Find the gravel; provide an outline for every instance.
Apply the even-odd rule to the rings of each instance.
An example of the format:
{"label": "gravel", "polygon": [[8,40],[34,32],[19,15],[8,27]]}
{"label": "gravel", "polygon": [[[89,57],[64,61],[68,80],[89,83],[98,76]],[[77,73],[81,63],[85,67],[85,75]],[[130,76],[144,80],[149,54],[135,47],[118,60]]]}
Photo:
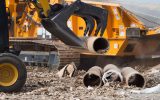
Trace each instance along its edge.
{"label": "gravel", "polygon": [[[138,89],[140,88],[126,86],[124,83],[114,83],[106,84],[100,88],[95,88],[87,87],[89,88],[84,87],[83,83],[82,82],[83,76],[85,73],[85,71],[78,71],[77,75],[76,76],[72,78],[68,77],[67,76],[60,79],[56,74],[58,70],[49,70],[48,68],[36,67],[27,67],[28,72],[28,76],[27,81],[25,85],[22,90],[18,93],[0,93],[0,100],[6,99],[17,100],[26,100],[30,99],[37,100],[37,99],[42,100],[131,100],[129,99],[137,100],[141,99],[148,100],[155,100],[159,99],[160,95],[158,94],[134,94],[130,92],[130,90],[134,89]],[[146,82],[146,87],[151,87],[156,85],[160,83],[160,65],[156,64],[160,60],[156,61],[155,60],[151,62],[154,64],[146,64],[147,63],[146,61],[144,66],[140,60],[140,62],[134,61],[130,64],[144,75],[147,81]],[[128,63],[126,66],[130,66]]]}

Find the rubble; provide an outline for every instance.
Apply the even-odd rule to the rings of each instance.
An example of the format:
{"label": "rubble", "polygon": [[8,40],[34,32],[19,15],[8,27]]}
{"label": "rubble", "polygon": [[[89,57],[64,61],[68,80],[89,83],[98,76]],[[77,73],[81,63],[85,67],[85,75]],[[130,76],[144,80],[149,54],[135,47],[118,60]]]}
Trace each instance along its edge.
{"label": "rubble", "polygon": [[[0,100],[7,100],[5,99],[14,100],[42,100],[75,100],[73,99],[82,100],[129,100],[133,99],[140,100],[159,100],[160,96],[160,95],[153,93],[149,93],[145,94],[141,93],[140,94],[136,93],[131,93],[131,90],[143,90],[143,88],[133,87],[134,86],[128,87],[126,87],[126,84],[120,83],[114,83],[109,85],[105,84],[100,88],[96,88],[89,90],[84,86],[83,81],[83,76],[85,75],[86,71],[82,70],[83,71],[77,71],[76,77],[66,77],[61,79],[55,74],[59,71],[55,70],[49,70],[48,68],[40,67],[37,68],[33,67],[27,67],[28,73],[27,77],[28,75],[27,81],[21,92],[17,93],[11,93],[9,94],[0,92]],[[155,86],[160,83],[160,72],[156,71],[156,73],[147,73],[145,72],[150,72],[150,68],[151,70],[156,64],[155,60],[154,59],[151,66],[151,62],[147,61],[148,65],[149,66],[142,64],[140,65],[138,61],[135,61],[135,63],[132,63],[134,69],[135,69],[142,73],[142,75],[146,78],[147,88],[154,86]],[[159,68],[155,69],[160,71],[160,65]],[[156,62],[159,63],[160,60]]]}
{"label": "rubble", "polygon": [[62,68],[58,73],[57,71],[57,74],[59,77],[60,78],[64,77],[66,75],[67,76],[68,75],[70,77],[74,77],[72,76],[76,73],[77,69],[77,68],[74,62],[70,62],[72,63],[68,64]]}

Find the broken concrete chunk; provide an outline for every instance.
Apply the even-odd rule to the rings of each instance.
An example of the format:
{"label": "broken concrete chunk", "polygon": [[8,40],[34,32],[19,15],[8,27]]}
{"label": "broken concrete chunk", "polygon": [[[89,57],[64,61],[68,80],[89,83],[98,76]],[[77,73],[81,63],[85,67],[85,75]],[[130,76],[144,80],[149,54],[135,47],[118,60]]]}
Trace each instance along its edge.
{"label": "broken concrete chunk", "polygon": [[98,87],[102,86],[102,74],[103,72],[101,68],[97,66],[95,66],[91,68],[86,72],[85,76],[84,74],[83,82],[86,87],[90,86],[91,87]]}
{"label": "broken concrete chunk", "polygon": [[144,87],[146,82],[145,81],[144,77],[137,71],[134,69],[130,67],[126,67],[121,70],[123,76],[125,80],[127,85],[130,86]]}
{"label": "broken concrete chunk", "polygon": [[60,78],[64,77],[66,74],[66,76],[69,75],[69,77],[73,77],[73,76],[75,73],[77,69],[77,68],[74,63],[73,61],[72,63],[68,64],[61,69],[57,74]]}
{"label": "broken concrete chunk", "polygon": [[102,77],[102,80],[104,84],[108,82],[116,82],[117,81],[122,82],[123,81],[123,77],[119,68],[116,66],[112,64],[109,64],[105,66],[103,70],[103,74],[104,73]]}
{"label": "broken concrete chunk", "polygon": [[67,63],[67,65],[63,67],[60,71],[57,72],[57,74],[61,79],[64,75],[66,70],[66,68],[68,65]]}
{"label": "broken concrete chunk", "polygon": [[69,76],[69,77],[73,77],[73,76],[75,73],[77,69],[77,68],[74,62],[73,62],[67,66],[66,70]]}

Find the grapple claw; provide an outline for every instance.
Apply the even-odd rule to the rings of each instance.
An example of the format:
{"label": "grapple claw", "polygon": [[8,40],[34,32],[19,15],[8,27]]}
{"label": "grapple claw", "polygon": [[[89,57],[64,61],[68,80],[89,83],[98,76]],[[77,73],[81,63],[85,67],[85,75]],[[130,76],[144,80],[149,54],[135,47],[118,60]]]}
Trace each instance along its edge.
{"label": "grapple claw", "polygon": [[66,6],[58,11],[56,12],[59,12],[55,14],[50,16],[47,18],[42,19],[42,24],[45,28],[46,29],[52,34],[57,37],[61,40],[66,44],[72,46],[85,47],[86,44],[85,44],[83,40],[76,36],[76,34],[67,26],[67,22],[71,15],[75,15],[81,17],[85,20],[86,24],[86,28],[84,32],[84,35],[91,35],[92,32],[94,28],[96,22],[97,25],[96,34],[98,34],[99,30],[101,34],[103,34],[107,24],[107,15],[108,15],[107,11],[101,8],[97,7],[84,3],[79,0],[78,0],[73,3],[67,6]]}
{"label": "grapple claw", "polygon": [[95,36],[97,36],[100,30],[101,37],[102,36],[104,32],[107,25],[107,19],[108,15],[107,11],[101,8],[90,5],[82,2],[78,0],[78,1],[75,2],[75,5],[76,3],[78,8],[79,6],[79,10],[74,13],[75,14],[78,16],[81,15],[87,15],[92,17],[96,21],[97,27],[95,32]]}
{"label": "grapple claw", "polygon": [[87,15],[83,17],[81,17],[85,20],[86,26],[86,28],[84,32],[84,36],[90,36],[93,31],[95,24],[94,20],[91,16],[87,16]]}
{"label": "grapple claw", "polygon": [[100,19],[96,19],[97,27],[95,31],[95,32],[94,36],[97,36],[101,28],[101,23]]}

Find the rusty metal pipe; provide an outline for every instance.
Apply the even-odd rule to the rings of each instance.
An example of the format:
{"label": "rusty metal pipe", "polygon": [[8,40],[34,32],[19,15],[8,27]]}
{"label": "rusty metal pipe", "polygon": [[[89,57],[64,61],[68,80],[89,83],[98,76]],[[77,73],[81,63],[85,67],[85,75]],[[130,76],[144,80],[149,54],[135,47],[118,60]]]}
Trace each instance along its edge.
{"label": "rusty metal pipe", "polygon": [[134,69],[130,67],[126,67],[121,70],[123,76],[125,80],[127,85],[130,86],[144,87],[145,85],[145,79],[139,72]]}
{"label": "rusty metal pipe", "polygon": [[83,81],[84,84],[87,88],[89,86],[94,87],[98,87],[102,86],[102,72],[103,72],[101,68],[97,66],[93,66],[95,67],[90,68],[86,73],[84,76]]}
{"label": "rusty metal pipe", "polygon": [[116,81],[122,82],[123,81],[123,77],[121,73],[121,71],[117,66],[112,64],[109,64],[105,66],[103,70],[103,74],[104,73],[102,77],[103,82],[104,84],[108,82],[118,82]]}

